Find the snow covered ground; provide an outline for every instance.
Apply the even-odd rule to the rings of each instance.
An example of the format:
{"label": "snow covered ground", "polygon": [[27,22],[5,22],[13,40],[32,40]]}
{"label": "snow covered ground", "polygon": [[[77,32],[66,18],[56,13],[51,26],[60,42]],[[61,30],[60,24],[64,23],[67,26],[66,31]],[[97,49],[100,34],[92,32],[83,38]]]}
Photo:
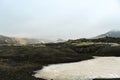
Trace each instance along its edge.
{"label": "snow covered ground", "polygon": [[49,80],[91,80],[95,78],[120,78],[120,57],[97,57],[94,59],[78,62],[72,63],[60,64],[45,66],[42,70],[36,71],[36,74],[34,76],[37,78],[41,78]]}

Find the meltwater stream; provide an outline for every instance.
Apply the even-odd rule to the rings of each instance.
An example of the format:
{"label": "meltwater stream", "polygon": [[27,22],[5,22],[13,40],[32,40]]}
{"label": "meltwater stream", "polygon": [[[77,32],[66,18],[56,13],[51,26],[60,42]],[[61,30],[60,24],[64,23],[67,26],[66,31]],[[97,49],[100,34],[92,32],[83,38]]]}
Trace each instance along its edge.
{"label": "meltwater stream", "polygon": [[95,78],[120,78],[120,57],[97,57],[97,58],[89,60],[79,62],[71,63],[60,64],[45,66],[42,70],[36,71],[36,74],[34,76],[37,78],[41,78],[49,80],[91,80]]}

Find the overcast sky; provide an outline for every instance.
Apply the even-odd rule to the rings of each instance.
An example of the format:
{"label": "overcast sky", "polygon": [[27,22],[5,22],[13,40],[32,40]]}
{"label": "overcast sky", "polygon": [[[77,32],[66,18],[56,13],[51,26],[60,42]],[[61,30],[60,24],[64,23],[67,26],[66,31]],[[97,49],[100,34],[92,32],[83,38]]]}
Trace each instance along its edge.
{"label": "overcast sky", "polygon": [[26,37],[42,38],[53,39],[61,38],[66,39],[71,39],[87,37],[92,37],[102,33],[104,33],[108,31],[113,29],[118,30],[120,30],[120,0],[0,0],[0,34],[3,35],[11,36]]}

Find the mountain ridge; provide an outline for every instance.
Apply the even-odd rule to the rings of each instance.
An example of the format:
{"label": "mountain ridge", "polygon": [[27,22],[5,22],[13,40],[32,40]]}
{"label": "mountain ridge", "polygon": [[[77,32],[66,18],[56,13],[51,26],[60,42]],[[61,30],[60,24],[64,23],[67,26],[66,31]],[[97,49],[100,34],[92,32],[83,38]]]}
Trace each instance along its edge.
{"label": "mountain ridge", "polygon": [[95,38],[95,39],[107,37],[120,38],[120,31],[118,30],[112,30],[110,31],[109,31],[103,34],[99,35],[93,38]]}

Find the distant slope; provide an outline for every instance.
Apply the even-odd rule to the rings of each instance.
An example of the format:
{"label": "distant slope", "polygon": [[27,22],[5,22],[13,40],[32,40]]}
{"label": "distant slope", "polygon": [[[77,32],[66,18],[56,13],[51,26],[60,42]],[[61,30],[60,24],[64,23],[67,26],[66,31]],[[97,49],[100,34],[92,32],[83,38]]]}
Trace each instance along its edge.
{"label": "distant slope", "polygon": [[45,43],[52,42],[52,41],[44,39],[33,39],[27,38],[23,38],[9,37],[1,35],[0,35],[0,42],[1,46],[3,44],[8,44],[19,45],[23,45],[32,44],[41,43]]}
{"label": "distant slope", "polygon": [[17,42],[11,38],[6,36],[0,35],[0,44],[13,44]]}
{"label": "distant slope", "polygon": [[115,30],[111,30],[113,31],[110,31],[104,34],[99,35],[93,38],[98,38],[111,37],[116,38],[120,38],[120,31]]}

